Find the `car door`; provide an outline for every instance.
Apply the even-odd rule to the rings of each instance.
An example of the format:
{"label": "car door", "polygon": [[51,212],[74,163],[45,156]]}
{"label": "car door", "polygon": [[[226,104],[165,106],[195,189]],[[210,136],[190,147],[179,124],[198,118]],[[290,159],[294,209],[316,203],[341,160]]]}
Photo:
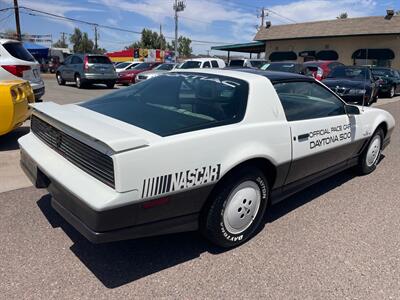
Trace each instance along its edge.
{"label": "car door", "polygon": [[82,58],[78,56],[74,56],[71,61],[71,75],[72,79],[75,79],[75,74],[79,73],[82,77],[83,65],[83,60]]}
{"label": "car door", "polygon": [[73,57],[74,56],[69,56],[64,62],[61,71],[61,75],[64,80],[69,80],[73,79],[71,77],[72,70],[71,69],[71,61]]}
{"label": "car door", "polygon": [[327,88],[313,80],[305,80],[297,81],[275,83],[274,85],[282,104],[291,129],[292,141],[292,163],[286,181],[286,185],[295,182],[333,167],[346,164],[347,160],[355,156],[362,145],[360,132],[362,127],[359,116],[347,115],[346,112],[345,103]]}

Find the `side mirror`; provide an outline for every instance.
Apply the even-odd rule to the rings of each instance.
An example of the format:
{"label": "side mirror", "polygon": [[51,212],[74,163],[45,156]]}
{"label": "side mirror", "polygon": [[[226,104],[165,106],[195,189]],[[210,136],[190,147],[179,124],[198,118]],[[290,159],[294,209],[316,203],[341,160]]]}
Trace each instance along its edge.
{"label": "side mirror", "polygon": [[360,115],[360,111],[358,107],[353,105],[345,105],[345,110],[347,115]]}

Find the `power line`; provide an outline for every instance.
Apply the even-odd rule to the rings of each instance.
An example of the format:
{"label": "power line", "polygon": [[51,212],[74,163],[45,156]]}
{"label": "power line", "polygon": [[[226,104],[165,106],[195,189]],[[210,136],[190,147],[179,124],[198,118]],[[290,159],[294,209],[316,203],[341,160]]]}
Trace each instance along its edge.
{"label": "power line", "polygon": [[[22,12],[23,13],[33,16],[44,17],[48,17],[52,18],[70,20],[68,21],[75,22],[85,24],[90,26],[108,29],[113,30],[130,33],[141,35],[142,33],[143,32],[135,31],[123,28],[113,26],[103,25],[74,18],[72,18],[43,11],[34,9],[28,7],[22,6],[20,6],[20,9],[25,9],[23,10],[31,11],[30,13]],[[206,44],[230,44],[228,43],[223,43],[215,41],[196,40],[192,40],[192,42],[194,42]],[[174,40],[174,37],[168,36],[164,36],[165,38],[170,40]]]}
{"label": "power line", "polygon": [[286,17],[282,15],[281,14],[274,11],[270,9],[266,9],[267,11],[272,13],[282,18],[294,23],[298,23],[296,20]]}

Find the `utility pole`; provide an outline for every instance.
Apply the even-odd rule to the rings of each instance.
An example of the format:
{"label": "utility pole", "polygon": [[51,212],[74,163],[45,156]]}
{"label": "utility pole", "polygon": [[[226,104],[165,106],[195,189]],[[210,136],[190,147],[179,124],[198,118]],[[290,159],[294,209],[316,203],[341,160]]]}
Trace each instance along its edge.
{"label": "utility pole", "polygon": [[175,0],[173,7],[173,8],[175,12],[175,45],[174,49],[175,55],[175,60],[177,63],[178,51],[178,12],[182,11],[184,10],[186,6],[184,2],[185,1],[181,1]]}
{"label": "utility pole", "polygon": [[14,6],[15,18],[16,28],[17,38],[20,42],[22,40],[20,24],[19,13],[19,9],[18,0],[14,0]]}
{"label": "utility pole", "polygon": [[97,52],[98,46],[98,35],[97,26],[94,26],[95,39],[95,43],[94,48],[95,52]]}
{"label": "utility pole", "polygon": [[66,39],[65,38],[66,32],[60,32],[61,34],[61,39],[64,45],[65,43],[66,45]]}
{"label": "utility pole", "polygon": [[265,9],[263,6],[261,9],[260,19],[261,19],[259,30],[260,29],[264,26],[265,14]]}

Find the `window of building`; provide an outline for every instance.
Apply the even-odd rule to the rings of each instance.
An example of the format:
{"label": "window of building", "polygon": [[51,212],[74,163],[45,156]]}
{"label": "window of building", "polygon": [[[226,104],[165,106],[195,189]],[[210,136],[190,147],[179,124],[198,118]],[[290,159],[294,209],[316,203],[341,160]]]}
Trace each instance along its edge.
{"label": "window of building", "polygon": [[293,60],[297,60],[297,55],[295,52],[291,51],[275,51],[277,52],[272,52],[269,56],[269,60],[274,62],[275,61],[282,61]]}
{"label": "window of building", "polygon": [[328,90],[326,88],[315,82],[304,81],[302,82],[290,82],[276,83],[274,86],[282,104],[288,121],[294,121],[312,119],[341,115],[345,114],[344,103]]}
{"label": "window of building", "polygon": [[384,67],[391,67],[392,61],[395,57],[395,53],[390,49],[359,49],[352,54],[352,56],[354,65],[370,65]]}

